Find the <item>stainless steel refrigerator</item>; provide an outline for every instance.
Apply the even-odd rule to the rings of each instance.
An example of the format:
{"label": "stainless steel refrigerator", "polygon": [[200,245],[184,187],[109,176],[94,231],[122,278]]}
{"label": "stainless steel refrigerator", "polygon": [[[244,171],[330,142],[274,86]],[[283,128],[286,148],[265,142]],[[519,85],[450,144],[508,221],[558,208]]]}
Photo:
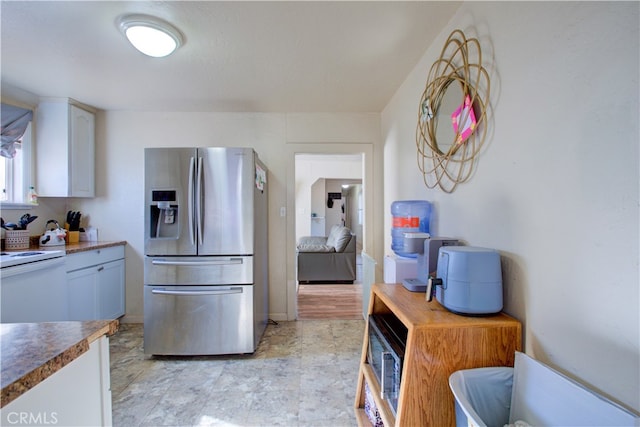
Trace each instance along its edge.
{"label": "stainless steel refrigerator", "polygon": [[144,353],[160,355],[210,355],[252,353],[257,347],[268,321],[268,246],[267,169],[252,148],[203,147],[199,148],[145,148],[145,195],[144,336]]}

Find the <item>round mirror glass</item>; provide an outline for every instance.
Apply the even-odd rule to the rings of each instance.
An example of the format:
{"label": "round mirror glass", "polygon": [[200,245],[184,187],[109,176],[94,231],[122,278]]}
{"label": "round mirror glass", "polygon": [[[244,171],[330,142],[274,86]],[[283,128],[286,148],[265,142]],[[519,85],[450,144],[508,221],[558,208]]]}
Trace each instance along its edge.
{"label": "round mirror glass", "polygon": [[447,155],[453,145],[456,138],[456,134],[452,125],[452,120],[451,115],[464,101],[464,96],[462,83],[455,79],[450,79],[447,84],[442,87],[443,94],[439,94],[440,104],[435,106],[435,114],[434,118],[435,132],[435,137],[434,146],[439,150],[441,155]]}

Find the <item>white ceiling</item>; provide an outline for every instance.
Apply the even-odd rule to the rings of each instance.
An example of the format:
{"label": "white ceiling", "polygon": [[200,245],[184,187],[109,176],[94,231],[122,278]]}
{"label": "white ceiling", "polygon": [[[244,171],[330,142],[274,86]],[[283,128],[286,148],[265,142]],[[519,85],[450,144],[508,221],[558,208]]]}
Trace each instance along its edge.
{"label": "white ceiling", "polygon": [[[0,5],[1,29],[1,77],[3,86],[15,87],[43,97],[69,97],[104,110],[258,112],[380,112],[459,6],[459,2],[414,1],[410,2],[322,1],[318,2],[118,1],[2,1]],[[127,13],[147,13],[171,22],[185,34],[186,43],[170,57],[149,58],[136,51],[118,30],[115,23],[118,16]]]}

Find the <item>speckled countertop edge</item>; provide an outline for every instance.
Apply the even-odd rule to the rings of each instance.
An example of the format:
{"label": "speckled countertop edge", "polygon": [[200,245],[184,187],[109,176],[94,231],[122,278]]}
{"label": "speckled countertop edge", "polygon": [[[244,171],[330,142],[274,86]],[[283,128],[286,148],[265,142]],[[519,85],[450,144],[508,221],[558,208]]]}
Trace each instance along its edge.
{"label": "speckled countertop edge", "polygon": [[[39,240],[40,236],[30,236],[30,245],[28,249],[33,251],[42,250],[65,250],[66,254],[70,254],[116,246],[126,245],[127,241],[85,241],[74,243],[68,243],[63,246],[39,246]],[[4,252],[19,252],[24,251],[27,249],[3,249]]]}
{"label": "speckled countertop edge", "polygon": [[83,241],[85,242],[72,243],[65,245],[65,249],[67,255],[81,252],[117,246],[126,245],[126,241]]}
{"label": "speckled countertop edge", "polygon": [[0,324],[1,344],[1,368],[0,381],[2,389],[0,397],[0,409],[11,402],[44,380],[70,363],[88,350],[91,343],[104,335],[112,335],[117,332],[119,324],[117,320],[110,320],[55,322],[33,323]]}

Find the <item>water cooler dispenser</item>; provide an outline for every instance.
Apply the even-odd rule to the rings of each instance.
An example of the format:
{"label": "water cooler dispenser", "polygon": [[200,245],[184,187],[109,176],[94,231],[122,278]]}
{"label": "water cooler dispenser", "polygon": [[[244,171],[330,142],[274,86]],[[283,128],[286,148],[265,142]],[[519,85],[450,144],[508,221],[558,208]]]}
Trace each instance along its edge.
{"label": "water cooler dispenser", "polygon": [[403,200],[393,202],[391,206],[392,224],[391,233],[392,241],[391,248],[396,255],[407,258],[417,258],[416,252],[405,251],[404,238],[405,233],[430,233],[430,226],[432,206],[430,202],[425,200]]}
{"label": "water cooler dispenser", "polygon": [[150,208],[150,225],[149,236],[153,239],[177,239],[179,236],[179,220],[178,222],[179,206],[177,203],[176,190],[152,190],[152,195]]}
{"label": "water cooler dispenser", "polygon": [[417,262],[418,254],[422,250],[407,250],[405,243],[405,236],[409,233],[419,233],[425,236],[429,236],[431,215],[432,207],[430,202],[425,200],[402,200],[391,203],[392,226],[391,231],[391,248],[395,254],[385,256],[384,263],[384,279],[385,283],[401,283],[407,278],[415,278],[417,274]]}

